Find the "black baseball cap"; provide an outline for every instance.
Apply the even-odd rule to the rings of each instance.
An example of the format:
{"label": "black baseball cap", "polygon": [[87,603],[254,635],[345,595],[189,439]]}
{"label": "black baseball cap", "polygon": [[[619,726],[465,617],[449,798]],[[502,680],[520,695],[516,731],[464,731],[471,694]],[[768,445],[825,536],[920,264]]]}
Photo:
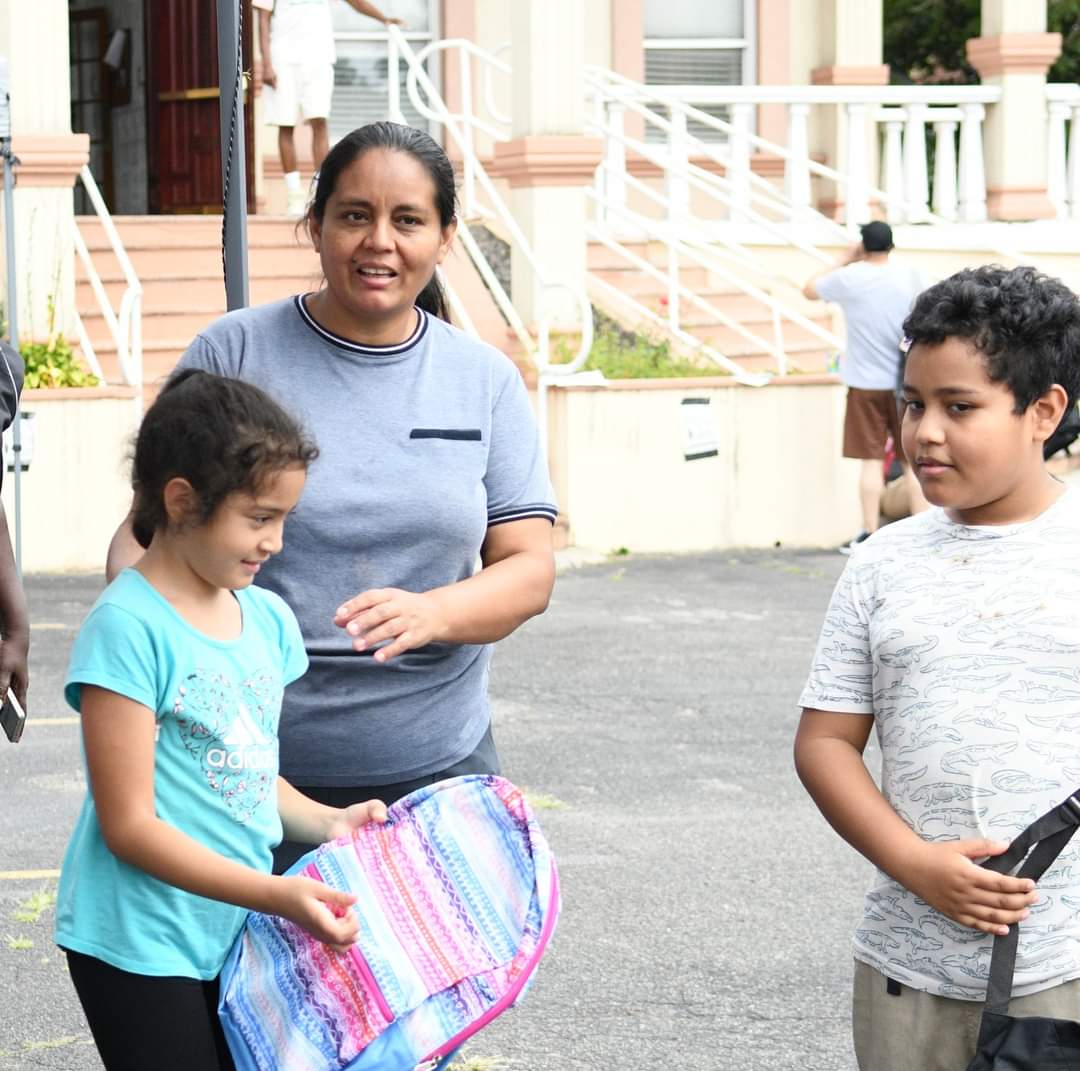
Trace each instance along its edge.
{"label": "black baseball cap", "polygon": [[860,230],[863,248],[869,253],[890,251],[893,247],[893,236],[891,228],[888,224],[882,221],[873,221],[860,226]]}

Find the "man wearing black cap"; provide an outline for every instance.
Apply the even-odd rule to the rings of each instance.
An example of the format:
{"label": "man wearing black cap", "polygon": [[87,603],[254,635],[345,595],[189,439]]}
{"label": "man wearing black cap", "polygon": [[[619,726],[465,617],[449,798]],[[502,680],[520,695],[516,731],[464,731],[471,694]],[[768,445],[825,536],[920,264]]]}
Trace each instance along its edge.
{"label": "man wearing black cap", "polygon": [[[889,259],[894,240],[888,223],[874,221],[860,226],[862,240],[847,251],[837,264],[814,275],[802,289],[805,297],[838,303],[845,315],[847,343],[839,371],[848,387],[842,456],[861,460],[859,495],[864,528],[840,550],[847,554],[878,527],[880,498],[884,483],[883,463],[888,438],[892,438],[896,451],[900,452],[900,416],[896,392],[900,381],[902,325],[917,294],[927,285],[917,269]],[[914,508],[925,507],[925,502],[911,473],[905,474]]]}

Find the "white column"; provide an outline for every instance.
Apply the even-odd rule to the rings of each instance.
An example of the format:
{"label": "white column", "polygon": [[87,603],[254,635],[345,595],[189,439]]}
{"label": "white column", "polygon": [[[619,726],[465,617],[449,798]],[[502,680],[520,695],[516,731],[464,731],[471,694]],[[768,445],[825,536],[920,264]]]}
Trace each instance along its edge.
{"label": "white column", "polygon": [[1047,0],[981,0],[981,36],[967,42],[967,58],[979,73],[983,83],[1001,89],[1000,101],[990,105],[985,130],[988,211],[991,218],[1013,220],[1053,217],[1054,210],[1047,193],[1047,129],[1046,72],[1061,50],[1061,34],[1046,32]]}
{"label": "white column", "polygon": [[935,151],[933,183],[933,209],[936,214],[950,221],[957,219],[957,162],[955,141],[958,122],[950,120],[938,120],[933,123],[935,134]]}
{"label": "white column", "polygon": [[0,1],[0,54],[7,57],[9,64],[13,149],[23,165],[16,170],[15,211],[15,237],[19,300],[18,326],[21,339],[44,338],[49,328],[48,301],[55,303],[55,328],[74,338],[75,312],[73,221],[74,215],[73,182],[87,155],[87,135],[72,135],[70,122],[68,0],[36,0],[31,14],[24,3]]}
{"label": "white column", "polygon": [[[581,0],[515,0],[509,7],[513,63],[512,138],[495,146],[495,172],[507,178],[511,187],[510,207],[542,271],[584,289],[586,268],[586,190],[601,159],[601,139],[584,136],[584,11]],[[542,298],[534,271],[523,251],[512,246],[513,301],[526,323],[537,324],[546,315],[556,329],[577,327],[577,304],[560,290]]]}

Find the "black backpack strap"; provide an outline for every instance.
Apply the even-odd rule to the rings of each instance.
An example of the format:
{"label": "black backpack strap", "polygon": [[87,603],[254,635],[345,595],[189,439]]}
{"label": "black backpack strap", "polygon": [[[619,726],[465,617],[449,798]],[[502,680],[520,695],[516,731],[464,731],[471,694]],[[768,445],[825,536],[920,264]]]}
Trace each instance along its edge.
{"label": "black backpack strap", "polygon": [[[1032,823],[1013,840],[1005,853],[980,863],[983,868],[999,873],[1007,873],[1024,860],[1016,876],[1037,882],[1066,846],[1080,824],[1080,788],[1075,793]],[[995,937],[989,974],[985,1011],[1007,1015],[1012,989],[1020,924],[1010,926],[1006,935]]]}

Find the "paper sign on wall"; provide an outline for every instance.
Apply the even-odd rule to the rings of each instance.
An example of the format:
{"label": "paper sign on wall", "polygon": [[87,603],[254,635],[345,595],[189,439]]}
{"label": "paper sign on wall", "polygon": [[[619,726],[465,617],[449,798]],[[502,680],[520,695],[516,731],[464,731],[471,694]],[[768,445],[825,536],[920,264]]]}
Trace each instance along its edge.
{"label": "paper sign on wall", "polygon": [[684,458],[689,461],[718,456],[718,436],[712,419],[710,398],[683,398],[681,404],[683,419],[684,441]]}

